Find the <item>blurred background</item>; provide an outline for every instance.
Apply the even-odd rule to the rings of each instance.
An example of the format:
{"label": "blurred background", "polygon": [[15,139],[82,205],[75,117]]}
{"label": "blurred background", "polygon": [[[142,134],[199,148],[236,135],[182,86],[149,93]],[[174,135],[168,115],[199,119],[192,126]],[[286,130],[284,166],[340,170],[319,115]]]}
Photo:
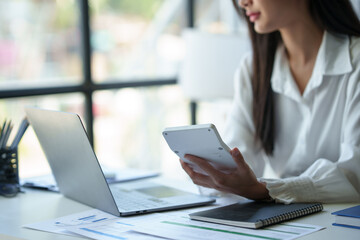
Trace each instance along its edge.
{"label": "blurred background", "polygon": [[[222,131],[227,111],[231,105],[232,79],[218,79],[220,87],[225,80],[228,87],[217,97],[206,95],[207,77],[201,77],[202,71],[192,78],[187,75],[181,79],[181,73],[187,54],[187,43],[184,37],[184,31],[190,29],[195,32],[205,33],[204,48],[206,40],[220,36],[232,36],[238,38],[240,48],[237,61],[249,50],[247,33],[244,22],[237,17],[230,0],[10,0],[0,0],[0,120],[11,119],[17,128],[25,114],[24,107],[31,106],[77,113],[81,116],[100,163],[112,167],[129,167],[160,171],[162,174],[181,179],[185,177],[175,154],[171,152],[161,134],[162,130],[167,127],[200,123],[214,123]],[[19,165],[21,178],[50,173],[49,166],[33,131],[30,127],[21,142],[19,149]],[[181,82],[199,81],[201,97],[197,97],[187,93]],[[221,56],[215,55],[213,59],[218,66],[232,66],[224,70],[231,77],[238,63],[229,63]],[[194,69],[210,68],[205,59],[199,61],[202,65]],[[221,51],[227,46],[226,41],[216,47]],[[358,11],[360,1],[354,0]],[[211,85],[213,91],[217,86]]]}

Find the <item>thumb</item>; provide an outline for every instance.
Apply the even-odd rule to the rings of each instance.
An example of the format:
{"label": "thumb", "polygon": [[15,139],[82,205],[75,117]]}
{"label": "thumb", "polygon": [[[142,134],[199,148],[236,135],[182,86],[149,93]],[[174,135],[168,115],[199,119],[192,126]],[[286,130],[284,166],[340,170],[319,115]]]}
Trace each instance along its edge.
{"label": "thumb", "polygon": [[231,154],[233,159],[237,165],[237,166],[243,168],[241,167],[247,166],[247,164],[244,159],[243,155],[241,153],[238,148],[235,147],[235,148],[230,151]]}

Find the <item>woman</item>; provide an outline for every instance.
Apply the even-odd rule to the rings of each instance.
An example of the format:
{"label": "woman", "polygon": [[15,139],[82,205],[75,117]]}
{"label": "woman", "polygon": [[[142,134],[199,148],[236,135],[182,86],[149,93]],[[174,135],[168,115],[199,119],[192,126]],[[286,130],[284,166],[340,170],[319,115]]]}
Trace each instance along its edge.
{"label": "woman", "polygon": [[[274,200],[285,203],[296,202],[360,202],[360,37],[360,24],[348,0],[241,0],[237,2],[232,0],[239,13],[245,13],[253,46],[253,53],[244,59],[235,75],[235,95],[232,110],[228,117],[224,140],[232,149],[231,154],[238,167],[227,174],[216,170],[204,160],[195,156],[186,155],[188,159],[201,167],[209,175],[204,175],[193,171],[189,165],[181,161],[182,167],[196,184],[256,200]],[[277,179],[268,179],[256,178],[262,176],[267,161],[281,178]]]}

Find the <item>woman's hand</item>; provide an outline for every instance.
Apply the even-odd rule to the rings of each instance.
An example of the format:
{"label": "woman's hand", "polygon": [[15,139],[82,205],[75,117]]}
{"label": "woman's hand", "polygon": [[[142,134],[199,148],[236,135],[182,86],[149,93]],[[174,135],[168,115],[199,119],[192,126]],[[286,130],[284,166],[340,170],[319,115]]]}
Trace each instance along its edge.
{"label": "woman's hand", "polygon": [[195,184],[199,185],[204,187],[213,188],[220,191],[225,192],[236,194],[250,199],[257,200],[264,200],[270,198],[269,193],[264,183],[259,182],[250,167],[248,166],[238,148],[234,148],[234,149],[230,151],[232,157],[236,163],[237,168],[225,173],[216,169],[205,160],[201,158],[191,155],[185,155],[185,158],[189,160],[197,165],[208,174],[208,176],[194,171],[188,164],[180,160],[182,167],[190,177]]}

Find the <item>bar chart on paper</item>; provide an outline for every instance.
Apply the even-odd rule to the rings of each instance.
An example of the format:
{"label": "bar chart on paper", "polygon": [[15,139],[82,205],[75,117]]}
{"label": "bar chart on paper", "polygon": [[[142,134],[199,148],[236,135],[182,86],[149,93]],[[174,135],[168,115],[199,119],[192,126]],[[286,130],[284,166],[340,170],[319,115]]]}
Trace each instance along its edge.
{"label": "bar chart on paper", "polygon": [[154,239],[160,237],[183,240],[181,239],[209,240],[228,239],[226,240],[253,239],[284,240],[294,239],[322,229],[322,227],[307,224],[289,223],[279,224],[266,228],[256,230],[216,224],[189,220],[187,212],[179,212],[152,214],[142,216],[127,218],[119,218],[104,222],[95,223],[67,228],[70,231],[90,238],[110,240],[117,239]]}
{"label": "bar chart on paper", "polygon": [[110,214],[101,211],[96,209],[91,209],[93,210],[86,211],[79,213],[73,214],[66,216],[42,222],[33,223],[24,225],[23,227],[37,230],[55,233],[69,235],[75,235],[65,229],[66,227],[75,226],[80,226],[87,225],[93,223],[97,223],[110,220],[116,218],[116,217]]}
{"label": "bar chart on paper", "polygon": [[279,224],[262,229],[258,229],[256,230],[210,223],[191,220],[187,217],[181,216],[173,216],[171,217],[167,216],[167,218],[160,217],[156,220],[148,224],[135,228],[138,232],[146,233],[169,238],[183,240],[187,239],[208,240],[228,239],[226,240],[253,239],[284,240],[299,238],[300,237],[322,229],[322,227],[313,225],[293,223],[291,224]]}
{"label": "bar chart on paper", "polygon": [[39,223],[31,224],[24,226],[29,228],[56,233],[72,235],[77,234],[93,239],[110,240],[119,240],[132,239],[136,240],[165,238],[183,240],[187,239],[202,240],[216,240],[221,239],[234,240],[249,239],[286,240],[295,239],[322,229],[323,227],[314,225],[294,223],[290,222],[271,226],[266,228],[257,230],[223,225],[192,220],[188,218],[189,211],[176,211],[164,213],[157,213],[119,218],[95,209]]}
{"label": "bar chart on paper", "polygon": [[110,240],[119,239],[123,240],[130,239],[132,240],[159,239],[158,237],[148,235],[133,231],[132,231],[136,225],[141,225],[151,221],[154,214],[148,214],[150,215],[136,216],[123,218],[119,218],[113,219],[106,221],[102,221],[90,223],[85,225],[69,226],[65,228],[66,230],[89,238],[103,240]]}

